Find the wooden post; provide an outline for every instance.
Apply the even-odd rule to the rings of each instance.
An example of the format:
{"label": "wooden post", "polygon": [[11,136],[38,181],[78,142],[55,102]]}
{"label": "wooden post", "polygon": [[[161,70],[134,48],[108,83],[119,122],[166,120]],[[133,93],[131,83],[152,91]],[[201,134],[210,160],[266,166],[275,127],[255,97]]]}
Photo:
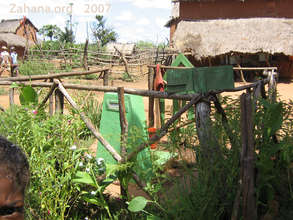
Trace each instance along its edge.
{"label": "wooden post", "polygon": [[275,102],[276,100],[276,88],[277,84],[276,79],[276,74],[274,70],[273,70],[269,72],[269,77],[268,75],[269,80],[269,84],[268,88],[269,94],[269,98],[271,102]]}
{"label": "wooden post", "polygon": [[132,78],[129,72],[127,59],[125,57],[123,53],[119,50],[118,50],[116,46],[114,46],[114,49],[117,51],[121,58],[125,66],[125,71],[129,78],[132,79]]}
{"label": "wooden post", "polygon": [[103,73],[103,86],[108,86],[109,84],[109,70],[105,70]]}
{"label": "wooden post", "polygon": [[[122,87],[118,87],[118,96],[119,108],[120,118],[121,136],[120,147],[121,151],[120,156],[121,154],[122,159],[121,163],[125,163],[127,158],[127,153],[126,149],[128,133],[128,125],[126,117],[125,103],[124,98],[124,88]],[[122,179],[120,179],[120,188],[123,199],[127,200],[128,195],[127,194],[128,189],[126,187],[128,187],[124,185]]]}
{"label": "wooden post", "polygon": [[[47,101],[47,100],[51,98],[54,91],[57,86],[54,82],[50,89],[48,93],[41,103],[38,108],[39,109],[43,108],[43,107]],[[49,109],[50,114],[51,114],[50,110],[52,109]]]}
{"label": "wooden post", "polygon": [[[148,113],[149,127],[154,127],[154,99],[153,97],[149,97],[149,110],[148,108],[149,112]],[[148,70],[148,90],[150,91],[154,89],[154,75],[152,71],[152,68],[149,67]]]}
{"label": "wooden post", "polygon": [[242,188],[242,199],[243,197],[242,206],[242,214],[244,220],[257,220],[257,210],[255,194],[255,172],[254,170],[255,166],[254,162],[255,162],[254,158],[255,156],[253,126],[253,116],[251,96],[248,94],[242,94],[240,99],[241,103],[241,139],[242,143],[241,166],[241,170],[242,178],[241,176]]}
{"label": "wooden post", "polygon": [[64,106],[64,96],[59,89],[56,89],[55,92],[55,113],[63,114]]}
{"label": "wooden post", "polygon": [[[53,96],[52,94],[49,98],[49,114],[52,116],[54,112],[54,103]],[[49,79],[51,80],[49,81],[53,83],[53,79]]]}
{"label": "wooden post", "polygon": [[[9,100],[10,106],[14,105],[14,88],[10,88],[9,91]],[[15,75],[12,67],[10,69],[10,75],[11,77],[15,77]],[[10,64],[12,65],[12,63]]]}
{"label": "wooden post", "polygon": [[199,102],[195,107],[195,113],[197,132],[203,157],[205,161],[205,159],[209,159],[210,155],[214,153],[210,150],[211,146],[211,142],[210,135],[211,130],[210,123],[211,123],[210,116],[211,107],[210,109],[210,103],[204,102]]}
{"label": "wooden post", "polygon": [[88,45],[89,41],[87,37],[85,44],[83,58],[83,66],[85,70],[89,70],[88,65]]}

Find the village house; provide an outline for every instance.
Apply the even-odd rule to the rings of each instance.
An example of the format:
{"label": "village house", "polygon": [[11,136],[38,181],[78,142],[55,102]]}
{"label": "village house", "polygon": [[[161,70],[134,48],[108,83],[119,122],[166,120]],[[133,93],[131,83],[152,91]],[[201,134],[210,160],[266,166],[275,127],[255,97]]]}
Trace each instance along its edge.
{"label": "village house", "polygon": [[9,48],[13,46],[14,47],[15,47],[19,57],[23,57],[25,52],[25,50],[34,45],[37,43],[37,38],[36,34],[38,30],[28,18],[25,17],[21,19],[16,19],[2,20],[0,23],[0,47],[5,46]]}
{"label": "village house", "polygon": [[197,66],[218,65],[228,64],[254,67],[261,66],[277,66],[281,77],[293,77],[293,24],[292,1],[288,0],[173,0],[172,17],[165,26],[170,28],[170,45],[181,52],[190,52],[192,55],[188,57],[192,63]]}

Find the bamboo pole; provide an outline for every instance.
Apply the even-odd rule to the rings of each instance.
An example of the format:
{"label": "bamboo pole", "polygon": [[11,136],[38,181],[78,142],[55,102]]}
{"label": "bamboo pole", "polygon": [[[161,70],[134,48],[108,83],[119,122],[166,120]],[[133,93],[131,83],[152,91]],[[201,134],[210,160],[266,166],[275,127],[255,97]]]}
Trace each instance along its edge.
{"label": "bamboo pole", "polygon": [[0,81],[24,81],[41,80],[50,79],[63,77],[76,76],[87,75],[95,73],[103,72],[104,71],[109,69],[105,68],[101,68],[95,70],[83,72],[70,72],[54,74],[42,75],[38,75],[24,76],[14,77],[0,78]]}
{"label": "bamboo pole", "polygon": [[72,107],[78,111],[82,119],[85,123],[86,125],[94,135],[101,143],[105,148],[113,157],[116,161],[120,162],[122,159],[121,157],[116,151],[102,136],[95,128],[91,121],[90,121],[84,113],[85,112],[80,111],[79,107],[77,105],[68,93],[62,84],[59,80],[55,79],[54,82],[59,85],[58,86],[59,90],[60,90],[71,105]]}

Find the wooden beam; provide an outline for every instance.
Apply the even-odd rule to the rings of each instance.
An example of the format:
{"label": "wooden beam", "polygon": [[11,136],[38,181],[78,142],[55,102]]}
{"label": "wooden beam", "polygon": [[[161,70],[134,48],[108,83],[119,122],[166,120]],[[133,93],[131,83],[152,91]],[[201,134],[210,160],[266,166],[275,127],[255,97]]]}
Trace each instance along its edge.
{"label": "wooden beam", "polygon": [[53,83],[53,84],[50,89],[48,93],[39,106],[38,109],[40,109],[44,106],[47,101],[52,95],[54,91],[57,86],[57,84]]}
{"label": "wooden beam", "polygon": [[0,78],[0,81],[25,81],[40,80],[51,79],[63,77],[76,76],[86,75],[102,72],[109,69],[107,68],[101,68],[95,70],[83,72],[70,72],[54,74],[42,75],[38,75],[24,76],[14,77]]}
{"label": "wooden beam", "polygon": [[58,87],[68,101],[74,109],[78,111],[80,115],[82,120],[84,121],[86,125],[89,129],[94,135],[101,143],[105,148],[112,156],[116,161],[120,162],[122,159],[122,158],[116,151],[103,137],[98,131],[96,131],[95,127],[85,114],[85,113],[81,111],[75,102],[67,92],[63,85],[62,84],[59,80],[54,80],[55,83],[58,84]]}
{"label": "wooden beam", "polygon": [[[191,100],[196,94],[180,94],[164,92],[155,91],[149,90],[145,90],[129,88],[124,88],[125,93],[129,94],[158,98],[170,99],[187,100]],[[64,88],[69,89],[83,90],[90,91],[111,92],[117,92],[117,87],[103,86],[84,85],[68,84],[63,84]],[[248,85],[237,87],[233,89],[227,89],[214,91],[210,91],[211,94],[218,94],[224,92],[233,92],[245,90],[247,89],[256,87],[258,85],[259,81],[256,82]],[[52,83],[38,82],[17,82],[18,84],[25,85],[29,85],[33,87],[45,87],[50,88],[52,85]],[[1,81],[0,79],[0,85],[5,85],[9,86],[14,82],[10,81]],[[265,85],[266,84],[268,83],[268,79],[264,79],[263,81]]]}
{"label": "wooden beam", "polygon": [[190,102],[183,107],[165,123],[163,127],[159,130],[158,134],[153,135],[147,142],[143,143],[134,151],[130,154],[128,156],[128,160],[130,160],[140,152],[148,146],[158,141],[164,136],[167,134],[168,130],[173,123],[179,118],[180,118],[183,113],[184,113],[190,108],[194,105],[201,101],[201,100],[203,97],[202,95],[198,94],[199,95],[195,95]]}

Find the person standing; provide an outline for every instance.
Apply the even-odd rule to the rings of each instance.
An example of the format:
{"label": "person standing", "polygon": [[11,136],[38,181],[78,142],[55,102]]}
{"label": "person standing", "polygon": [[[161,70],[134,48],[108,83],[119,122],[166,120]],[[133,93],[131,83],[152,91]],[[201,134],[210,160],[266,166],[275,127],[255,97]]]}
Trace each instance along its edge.
{"label": "person standing", "polygon": [[2,46],[2,52],[0,53],[1,63],[0,77],[4,71],[9,72],[10,74],[11,68],[11,58],[9,52],[8,54],[8,50],[6,46]]}
{"label": "person standing", "polygon": [[11,63],[11,72],[13,76],[18,76],[18,65],[17,60],[18,54],[16,52],[15,47],[11,47],[10,49]]}

